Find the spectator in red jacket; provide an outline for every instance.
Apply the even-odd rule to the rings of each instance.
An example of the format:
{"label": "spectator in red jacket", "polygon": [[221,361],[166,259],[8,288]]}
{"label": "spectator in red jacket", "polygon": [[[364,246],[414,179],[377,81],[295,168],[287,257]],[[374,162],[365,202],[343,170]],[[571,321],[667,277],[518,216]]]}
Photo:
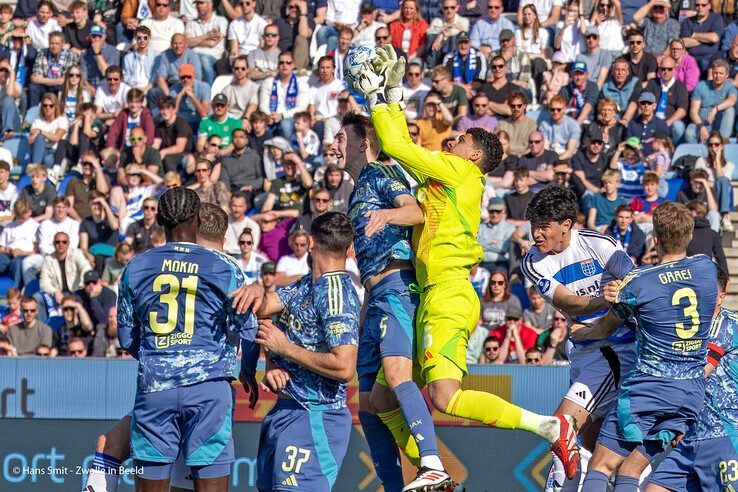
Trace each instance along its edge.
{"label": "spectator in red jacket", "polygon": [[[404,0],[401,5],[400,16],[398,20],[390,24],[391,43],[396,49],[400,49],[407,53],[409,59],[420,58],[422,59],[425,51],[426,43],[426,33],[429,27],[426,21],[422,17],[420,11],[420,6],[418,0]],[[404,33],[409,30],[411,33],[409,43],[405,40]]]}

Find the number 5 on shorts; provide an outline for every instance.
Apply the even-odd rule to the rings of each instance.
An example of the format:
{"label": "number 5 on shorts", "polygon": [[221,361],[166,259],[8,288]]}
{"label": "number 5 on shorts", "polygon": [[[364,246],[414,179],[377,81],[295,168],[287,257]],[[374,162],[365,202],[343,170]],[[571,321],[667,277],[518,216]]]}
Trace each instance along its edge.
{"label": "number 5 on shorts", "polygon": [[[308,461],[311,451],[306,449],[300,448],[293,446],[286,446],[285,451],[288,455],[285,461],[282,462],[282,470],[288,473],[294,470],[295,473],[300,473],[301,466]],[[296,458],[299,453],[300,457]]]}

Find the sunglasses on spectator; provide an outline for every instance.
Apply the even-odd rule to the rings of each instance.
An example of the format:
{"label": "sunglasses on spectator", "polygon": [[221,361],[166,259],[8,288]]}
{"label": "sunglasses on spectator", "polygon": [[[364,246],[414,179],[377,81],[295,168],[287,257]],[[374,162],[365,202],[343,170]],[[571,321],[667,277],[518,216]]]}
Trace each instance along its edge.
{"label": "sunglasses on spectator", "polygon": [[498,346],[494,346],[492,347],[485,347],[485,352],[495,352],[499,350],[501,348]]}
{"label": "sunglasses on spectator", "polygon": [[563,317],[555,317],[554,316],[553,321],[564,321],[564,322],[567,320]]}
{"label": "sunglasses on spectator", "polygon": [[69,353],[73,355],[82,354],[84,351],[84,349],[79,349],[81,350],[69,350]]}
{"label": "sunglasses on spectator", "polygon": [[632,40],[628,42],[630,43],[628,44],[633,45],[639,45],[643,44],[643,40]]}
{"label": "sunglasses on spectator", "polygon": [[70,79],[72,77],[78,78],[81,77],[81,73],[74,73],[70,72],[69,75]]}
{"label": "sunglasses on spectator", "polygon": [[265,32],[264,35],[264,37],[274,37],[278,36],[278,33]]}
{"label": "sunglasses on spectator", "polygon": [[522,103],[515,104],[511,103],[509,106],[516,109],[521,108],[525,105]]}
{"label": "sunglasses on spectator", "polygon": [[292,65],[293,63],[292,61],[282,60],[278,62],[278,65],[282,66],[285,65]]}
{"label": "sunglasses on spectator", "polygon": [[330,199],[322,198],[313,198],[313,202],[314,201],[318,203],[327,203],[332,201]]}
{"label": "sunglasses on spectator", "polygon": [[137,41],[146,41],[150,38],[149,37],[148,35],[139,35],[141,36],[136,36],[135,39]]}
{"label": "sunglasses on spectator", "polygon": [[22,309],[21,312],[24,313],[36,313],[37,311],[37,309]]}
{"label": "sunglasses on spectator", "polygon": [[145,139],[142,137],[129,137],[129,141],[134,142],[138,141],[142,141]]}
{"label": "sunglasses on spectator", "polygon": [[74,311],[76,308],[73,306],[65,306],[61,309],[63,309],[63,311]]}
{"label": "sunglasses on spectator", "polygon": [[194,77],[187,75],[182,75],[181,74],[180,79],[191,79]]}
{"label": "sunglasses on spectator", "polygon": [[108,77],[105,79],[109,82],[113,82],[118,81],[121,79],[118,77]]}
{"label": "sunglasses on spectator", "polygon": [[158,3],[157,2],[156,7],[169,7],[169,4],[167,3]]}
{"label": "sunglasses on spectator", "polygon": [[501,69],[505,67],[505,64],[495,64],[491,66],[493,67],[491,68],[496,69]]}
{"label": "sunglasses on spectator", "polygon": [[456,8],[456,6],[454,5],[448,5],[446,6],[442,6],[442,9],[445,10],[452,10]]}
{"label": "sunglasses on spectator", "polygon": [[243,246],[244,245],[252,245],[253,243],[253,241],[245,241],[241,240],[243,241],[239,241],[239,245]]}
{"label": "sunglasses on spectator", "polygon": [[674,70],[674,67],[660,67],[659,66],[660,70],[665,71],[670,71]]}
{"label": "sunglasses on spectator", "polygon": [[541,359],[539,358],[526,358],[526,363],[537,363],[541,362]]}
{"label": "sunglasses on spectator", "polygon": [[559,112],[564,111],[564,107],[551,107],[550,110],[552,112]]}
{"label": "sunglasses on spectator", "polygon": [[715,142],[713,141],[708,143],[708,146],[713,147],[717,147],[721,145],[723,143],[721,142]]}
{"label": "sunglasses on spectator", "polygon": [[709,3],[695,3],[695,7],[705,7],[709,6]]}
{"label": "sunglasses on spectator", "polygon": [[212,142],[208,144],[210,145],[208,146],[219,148],[221,147],[221,144],[213,142]]}
{"label": "sunglasses on spectator", "polygon": [[[488,212],[491,214],[495,214],[502,213],[502,210],[492,209],[488,209]],[[502,285],[506,282],[502,281],[499,281],[501,282],[496,285]]]}
{"label": "sunglasses on spectator", "polygon": [[68,244],[69,241],[67,240],[56,240],[55,239],[54,244]]}
{"label": "sunglasses on spectator", "polygon": [[531,144],[539,144],[543,141],[540,139],[538,140],[529,140],[528,143]]}
{"label": "sunglasses on spectator", "polygon": [[488,8],[488,10],[495,10],[502,9],[502,6],[498,5],[489,5]]}
{"label": "sunglasses on spectator", "polygon": [[54,104],[42,104],[42,107],[45,108],[53,108],[54,106]]}
{"label": "sunglasses on spectator", "polygon": [[422,74],[419,72],[408,72],[407,75],[409,77],[418,77]]}
{"label": "sunglasses on spectator", "polygon": [[504,280],[500,280],[494,281],[496,280],[491,280],[490,283],[492,285],[496,285],[501,286],[506,284],[506,281]]}
{"label": "sunglasses on spectator", "polygon": [[379,41],[383,41],[389,39],[390,36],[388,35],[386,36],[377,36],[376,35],[375,40]]}
{"label": "sunglasses on spectator", "polygon": [[94,167],[94,164],[92,162],[88,161],[83,161],[82,164],[82,166],[87,166]]}
{"label": "sunglasses on spectator", "polygon": [[410,136],[415,137],[419,135],[419,132],[415,131],[410,131],[409,134]]}
{"label": "sunglasses on spectator", "polygon": [[153,206],[143,206],[143,208],[144,210],[155,211],[157,210],[157,207]]}
{"label": "sunglasses on spectator", "polygon": [[637,104],[647,106],[656,103],[654,103],[647,101],[641,101]]}

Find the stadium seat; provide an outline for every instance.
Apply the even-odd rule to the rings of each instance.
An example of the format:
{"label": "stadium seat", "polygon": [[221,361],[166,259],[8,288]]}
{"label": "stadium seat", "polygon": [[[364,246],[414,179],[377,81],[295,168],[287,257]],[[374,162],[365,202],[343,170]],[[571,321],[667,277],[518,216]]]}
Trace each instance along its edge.
{"label": "stadium seat", "polygon": [[668,191],[666,199],[672,201],[676,201],[677,194],[682,188],[684,184],[685,180],[681,178],[670,178],[672,179],[667,179]]}
{"label": "stadium seat", "polygon": [[67,173],[67,174],[62,180],[59,184],[58,187],[57,192],[59,196],[61,196],[65,195],[66,188],[69,182],[72,178],[76,176],[79,177],[79,173],[78,173],[74,171]]}
{"label": "stadium seat", "polygon": [[9,288],[15,286],[13,279],[10,277],[4,276],[0,276],[0,297],[5,297]]}
{"label": "stadium seat", "polygon": [[230,84],[233,79],[233,75],[222,75],[215,78],[212,85],[211,90],[211,94],[214,96],[222,92],[225,87]]}
{"label": "stadium seat", "polygon": [[28,108],[25,115],[23,123],[26,124],[30,125],[39,116],[40,112],[40,108],[38,105]]}
{"label": "stadium seat", "polygon": [[738,179],[738,170],[735,168],[738,167],[738,144],[727,144],[724,149],[724,157],[726,161],[731,162],[735,165],[733,172],[733,175],[729,178],[732,180]]}
{"label": "stadium seat", "polygon": [[522,309],[524,310],[530,307],[530,302],[527,294],[527,290],[524,284],[510,284],[510,292],[516,296],[519,300],[521,304]]}
{"label": "stadium seat", "polygon": [[50,316],[52,317],[47,317],[44,323],[50,327],[54,332],[59,332],[62,327],[64,326],[65,322],[64,316]]}
{"label": "stadium seat", "polygon": [[40,282],[38,278],[35,278],[29,283],[24,287],[23,295],[26,296],[32,296],[36,293],[40,291]]}
{"label": "stadium seat", "polygon": [[15,158],[18,162],[19,169],[14,168],[12,173],[19,175],[23,173],[27,164],[29,164],[31,160],[31,155],[30,146],[28,142],[28,138],[24,135],[17,135],[11,138],[10,138],[3,143],[3,148],[9,151]]}
{"label": "stadium seat", "polygon": [[672,163],[676,162],[679,158],[685,155],[690,155],[698,157],[706,157],[708,152],[706,145],[702,144],[697,144],[685,143],[679,145],[675,150],[671,160]]}

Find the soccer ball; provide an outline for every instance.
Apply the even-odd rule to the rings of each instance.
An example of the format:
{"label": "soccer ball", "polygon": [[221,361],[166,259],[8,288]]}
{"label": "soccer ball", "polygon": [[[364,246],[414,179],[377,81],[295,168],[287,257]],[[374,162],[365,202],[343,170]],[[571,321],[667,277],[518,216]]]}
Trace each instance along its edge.
{"label": "soccer ball", "polygon": [[371,60],[376,57],[375,48],[367,46],[361,45],[351,49],[345,59],[344,64],[344,80],[350,87],[354,87],[354,82],[360,75],[362,71],[362,65],[367,61]]}

